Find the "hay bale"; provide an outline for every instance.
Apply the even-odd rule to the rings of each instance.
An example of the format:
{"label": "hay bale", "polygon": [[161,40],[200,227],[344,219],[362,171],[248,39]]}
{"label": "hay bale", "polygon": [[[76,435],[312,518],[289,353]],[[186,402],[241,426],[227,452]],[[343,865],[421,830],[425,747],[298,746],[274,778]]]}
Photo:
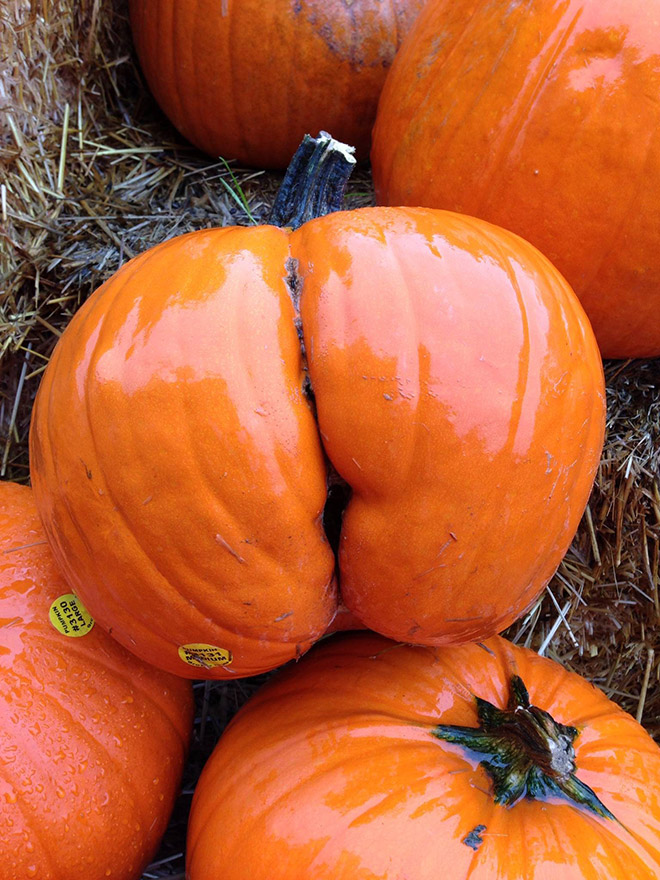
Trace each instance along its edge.
{"label": "hay bale", "polygon": [[[125,0],[12,0],[4,6],[0,25],[6,60],[0,76],[1,154],[4,172],[0,185],[0,267],[4,283],[0,303],[0,476],[24,482],[28,480],[27,438],[32,401],[53,346],[73,313],[92,291],[130,256],[157,242],[190,229],[265,219],[281,176],[227,167],[225,162],[211,162],[181,140],[156,107],[141,79],[131,44]],[[660,739],[660,607],[658,598],[660,521],[660,360],[606,363],[608,395],[607,441],[593,492],[579,532],[544,596],[508,634],[513,640],[544,652],[594,682]],[[195,742],[182,795],[157,862],[145,873],[145,877],[182,876],[186,816],[197,775],[225,724],[260,680],[225,683],[199,683]],[[369,172],[361,171],[350,184],[348,204],[352,207],[373,201]]]}

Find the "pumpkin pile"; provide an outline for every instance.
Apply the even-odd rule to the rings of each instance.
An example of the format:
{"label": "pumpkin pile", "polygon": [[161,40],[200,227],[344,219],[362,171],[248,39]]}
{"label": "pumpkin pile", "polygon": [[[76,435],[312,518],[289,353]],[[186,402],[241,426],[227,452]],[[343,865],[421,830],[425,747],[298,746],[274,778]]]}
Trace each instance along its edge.
{"label": "pumpkin pile", "polygon": [[[295,2],[130,0],[134,40],[146,80],[177,128],[203,151],[262,167],[282,167],[306,130],[328,128],[367,155],[375,115],[372,160],[379,207],[339,210],[355,151],[326,134],[305,138],[289,167],[268,224],[206,228],[174,236],[124,263],[77,311],[52,353],[34,405],[30,435],[30,488],[0,482],[0,741],[0,849],[8,880],[21,877],[138,880],[162,838],[181,779],[191,729],[191,679],[236,679],[271,671],[292,660],[231,720],[196,783],[188,830],[186,880],[301,877],[429,880],[445,867],[459,880],[588,880],[660,877],[660,750],[643,728],[583,678],[498,636],[534,604],[567,551],[587,504],[605,440],[605,388],[602,358],[660,354],[657,296],[658,218],[642,184],[659,176],[653,114],[642,99],[660,79],[656,13],[593,0],[570,0],[552,13],[529,3],[461,3],[422,2]],[[621,106],[627,109],[642,147],[620,154],[609,141]],[[294,88],[284,69],[307,71]],[[403,39],[378,106],[386,70]]]}

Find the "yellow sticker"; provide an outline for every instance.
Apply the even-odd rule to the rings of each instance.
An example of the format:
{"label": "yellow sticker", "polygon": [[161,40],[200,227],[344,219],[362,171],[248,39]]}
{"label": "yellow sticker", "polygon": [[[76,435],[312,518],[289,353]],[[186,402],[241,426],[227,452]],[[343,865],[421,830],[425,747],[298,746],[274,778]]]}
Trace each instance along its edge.
{"label": "yellow sticker", "polygon": [[65,636],[77,638],[86,635],[94,625],[94,620],[89,613],[79,598],[72,593],[68,593],[57,598],[51,605],[49,611],[49,619],[54,628]]}
{"label": "yellow sticker", "polygon": [[211,645],[202,643],[192,643],[178,647],[179,658],[192,667],[210,668],[229,665],[232,661],[232,655],[230,651],[226,649]]}

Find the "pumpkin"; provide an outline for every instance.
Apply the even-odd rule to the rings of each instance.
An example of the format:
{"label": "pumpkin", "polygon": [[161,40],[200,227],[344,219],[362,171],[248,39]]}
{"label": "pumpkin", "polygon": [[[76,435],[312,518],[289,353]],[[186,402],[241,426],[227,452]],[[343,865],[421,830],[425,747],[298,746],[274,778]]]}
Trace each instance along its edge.
{"label": "pumpkin", "polygon": [[30,488],[0,481],[0,859],[2,880],[107,880],[137,880],[155,852],[166,827],[178,789],[192,724],[192,699],[190,683],[147,666],[124,649],[95,624],[60,576],[43,534]]}
{"label": "pumpkin", "polygon": [[267,0],[130,0],[130,16],[134,41],[145,78],[159,105],[181,133],[206,153],[260,168],[285,168],[303,136],[324,129],[357,147],[360,158],[367,159],[377,102],[385,77],[402,38],[409,29],[424,0]]}
{"label": "pumpkin", "polygon": [[[166,241],[129,262],[88,300],[65,331],[45,372],[31,419],[31,472],[40,513],[62,572],[93,614],[122,643],[150,662],[181,675],[219,677],[257,674],[302,654],[330,626],[340,601],[363,625],[400,640],[439,644],[486,637],[506,627],[535,600],[570,544],[588,497],[603,442],[604,388],[601,360],[588,322],[569,286],[540,253],[516,236],[472,218],[428,209],[367,208],[324,215],[293,230],[271,225],[200,230]],[[339,595],[333,548],[325,534],[343,512],[338,544]]]}
{"label": "pumpkin", "polygon": [[379,204],[432,206],[475,215],[516,232],[538,247],[566,277],[588,313],[604,358],[660,356],[660,110],[660,19],[657,2],[642,0],[568,0],[562,3],[432,0],[425,7],[399,53],[381,97],[373,140],[373,173]]}
{"label": "pumpkin", "polygon": [[367,632],[330,638],[314,648],[295,668],[280,672],[247,703],[231,721],[204,768],[194,794],[188,831],[186,876],[191,880],[283,880],[312,877],[316,880],[435,880],[438,874],[460,880],[655,880],[660,874],[660,750],[643,728],[584,679],[553,662],[496,636],[484,643],[434,649],[397,644]]}

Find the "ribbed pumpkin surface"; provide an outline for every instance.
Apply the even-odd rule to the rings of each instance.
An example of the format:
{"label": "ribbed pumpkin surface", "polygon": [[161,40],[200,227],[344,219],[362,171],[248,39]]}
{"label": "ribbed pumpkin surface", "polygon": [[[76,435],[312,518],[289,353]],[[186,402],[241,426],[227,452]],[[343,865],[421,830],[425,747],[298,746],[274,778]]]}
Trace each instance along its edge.
{"label": "ribbed pumpkin surface", "polygon": [[210,0],[131,0],[130,7],[133,36],[145,77],[160,106],[183,135],[207,153],[260,168],[285,168],[305,133],[316,136],[322,129],[357,148],[359,157],[367,159],[378,98],[388,70],[401,41],[424,2],[421,0]]}

